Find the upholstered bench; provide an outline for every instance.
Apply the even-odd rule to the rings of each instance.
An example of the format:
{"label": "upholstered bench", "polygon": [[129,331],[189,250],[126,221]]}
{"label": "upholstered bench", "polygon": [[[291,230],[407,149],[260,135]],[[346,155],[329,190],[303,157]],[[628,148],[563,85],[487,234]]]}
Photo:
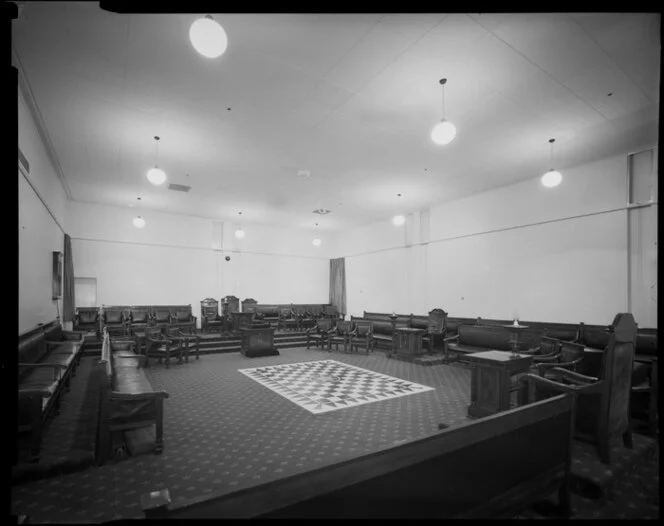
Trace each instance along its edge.
{"label": "upholstered bench", "polygon": [[154,390],[143,368],[146,358],[134,352],[135,341],[129,340],[120,340],[112,342],[106,332],[102,346],[102,355],[99,363],[100,393],[100,404],[98,434],[98,463],[102,463],[112,456],[114,448],[112,444],[114,434],[124,432],[124,443],[130,455],[134,456],[150,452],[161,453],[163,449],[163,399],[168,398],[168,393]]}
{"label": "upholstered bench", "polygon": [[62,331],[60,323],[56,320],[47,324],[41,324],[19,336],[18,349],[18,434],[30,435],[30,460],[34,462],[38,461],[43,429],[51,417],[57,413],[62,393],[68,389],[70,378],[80,358],[83,343],[81,334]]}

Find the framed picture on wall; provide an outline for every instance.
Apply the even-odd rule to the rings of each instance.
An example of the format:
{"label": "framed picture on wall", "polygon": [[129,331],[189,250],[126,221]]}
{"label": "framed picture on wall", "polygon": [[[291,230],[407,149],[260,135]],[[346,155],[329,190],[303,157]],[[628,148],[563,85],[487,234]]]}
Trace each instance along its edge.
{"label": "framed picture on wall", "polygon": [[62,295],[63,267],[63,256],[62,252],[56,251],[52,251],[52,300],[60,299]]}

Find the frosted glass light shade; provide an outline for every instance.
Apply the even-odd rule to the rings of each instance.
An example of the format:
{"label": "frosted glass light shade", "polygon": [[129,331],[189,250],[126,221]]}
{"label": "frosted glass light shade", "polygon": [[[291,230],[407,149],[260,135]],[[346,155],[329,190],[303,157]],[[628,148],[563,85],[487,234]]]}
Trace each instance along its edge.
{"label": "frosted glass light shade", "polygon": [[312,242],[314,246],[320,246],[322,242],[320,238],[316,237],[317,238],[314,238]]}
{"label": "frosted glass light shade", "polygon": [[445,119],[442,119],[439,123],[435,125],[431,132],[431,138],[434,143],[438,145],[445,145],[451,142],[455,137],[457,132],[455,125]]}
{"label": "frosted glass light shade", "polygon": [[402,226],[405,222],[405,216],[401,215],[397,215],[392,218],[392,221],[395,226]]}
{"label": "frosted glass light shade", "polygon": [[554,187],[560,184],[562,180],[562,175],[558,171],[551,169],[541,177],[541,182],[544,186],[549,188]]}
{"label": "frosted glass light shade", "polygon": [[227,47],[228,41],[226,33],[221,25],[208,15],[193,22],[190,28],[189,34],[190,40],[194,48],[202,55],[208,58],[216,58],[222,55],[225,51]]}
{"label": "frosted glass light shade", "polygon": [[164,171],[159,168],[155,166],[155,167],[149,170],[147,174],[147,177],[150,182],[155,185],[159,185],[163,184],[166,180],[166,175]]}
{"label": "frosted glass light shade", "polygon": [[241,239],[245,237],[245,233],[243,229],[241,228],[240,228],[235,231],[235,237],[239,239]]}
{"label": "frosted glass light shade", "polygon": [[140,216],[138,216],[133,219],[133,225],[137,228],[142,228],[144,227],[146,223],[144,219]]}

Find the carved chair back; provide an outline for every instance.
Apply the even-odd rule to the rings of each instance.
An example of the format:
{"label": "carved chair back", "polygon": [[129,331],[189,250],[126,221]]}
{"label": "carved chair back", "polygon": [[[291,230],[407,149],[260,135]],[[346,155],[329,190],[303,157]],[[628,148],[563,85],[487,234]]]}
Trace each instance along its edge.
{"label": "carved chair back", "polygon": [[129,309],[130,318],[130,322],[138,324],[144,324],[148,323],[149,313],[147,309]]}
{"label": "carved chair back", "polygon": [[215,320],[219,317],[218,304],[218,300],[211,298],[206,298],[200,302],[201,306],[201,317],[206,319]]}
{"label": "carved chair back", "polygon": [[447,312],[441,309],[436,308],[429,312],[428,329],[428,334],[444,334],[446,330],[446,324]]}
{"label": "carved chair back", "polygon": [[233,312],[240,312],[240,303],[239,298],[231,295],[223,298],[222,301],[222,306],[223,314],[228,315]]}
{"label": "carved chair back", "polygon": [[252,298],[248,298],[242,301],[242,312],[255,312],[256,310],[257,301]]}

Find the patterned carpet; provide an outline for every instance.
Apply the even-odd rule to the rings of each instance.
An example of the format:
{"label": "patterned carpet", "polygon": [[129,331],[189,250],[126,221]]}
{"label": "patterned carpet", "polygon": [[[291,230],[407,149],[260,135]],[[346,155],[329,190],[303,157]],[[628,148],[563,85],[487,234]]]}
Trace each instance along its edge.
{"label": "patterned carpet", "polygon": [[[161,456],[146,455],[59,476],[12,486],[11,513],[29,515],[32,522],[99,522],[116,519],[141,518],[140,495],[167,487],[175,502],[216,490],[233,491],[371,452],[383,446],[439,432],[437,424],[458,425],[468,422],[466,413],[469,402],[470,374],[466,368],[441,365],[425,367],[387,358],[381,353],[365,356],[293,348],[282,350],[280,356],[247,359],[238,353],[211,355],[169,369],[156,365],[147,370],[154,389],[165,389],[171,396],[165,402],[164,438],[166,448]],[[239,372],[242,369],[328,359],[434,388],[428,391],[318,414],[313,414]],[[637,507],[632,515],[626,500],[591,508],[598,502],[573,499],[575,517],[616,517],[621,514],[643,518],[658,517],[658,458],[637,471],[614,488],[614,497],[628,496]],[[77,429],[72,435],[89,437],[94,418],[87,418],[87,424],[54,425],[47,436],[45,448],[57,448],[62,426]],[[72,385],[72,394],[90,389],[83,367]]]}

